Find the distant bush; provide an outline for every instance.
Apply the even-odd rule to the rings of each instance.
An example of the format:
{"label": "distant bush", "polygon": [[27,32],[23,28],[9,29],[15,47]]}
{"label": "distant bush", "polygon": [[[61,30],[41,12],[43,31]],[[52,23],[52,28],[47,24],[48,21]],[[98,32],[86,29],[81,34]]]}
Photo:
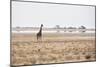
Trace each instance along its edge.
{"label": "distant bush", "polygon": [[64,32],[66,32],[66,27],[63,28],[65,29]]}
{"label": "distant bush", "polygon": [[20,32],[20,27],[18,25],[16,28],[16,31]]}
{"label": "distant bush", "polygon": [[[76,27],[69,27],[66,29],[76,29]],[[72,30],[68,31],[71,32],[72,32]]]}

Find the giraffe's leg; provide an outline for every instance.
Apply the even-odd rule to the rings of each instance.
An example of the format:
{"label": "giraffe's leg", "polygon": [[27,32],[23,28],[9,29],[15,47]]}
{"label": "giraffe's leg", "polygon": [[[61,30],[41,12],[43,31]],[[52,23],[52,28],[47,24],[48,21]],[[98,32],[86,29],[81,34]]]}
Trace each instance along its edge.
{"label": "giraffe's leg", "polygon": [[42,35],[40,38],[41,43],[43,39],[42,40]]}
{"label": "giraffe's leg", "polygon": [[40,36],[40,40],[41,42],[41,38]]}
{"label": "giraffe's leg", "polygon": [[38,39],[38,34],[37,36],[37,41]]}

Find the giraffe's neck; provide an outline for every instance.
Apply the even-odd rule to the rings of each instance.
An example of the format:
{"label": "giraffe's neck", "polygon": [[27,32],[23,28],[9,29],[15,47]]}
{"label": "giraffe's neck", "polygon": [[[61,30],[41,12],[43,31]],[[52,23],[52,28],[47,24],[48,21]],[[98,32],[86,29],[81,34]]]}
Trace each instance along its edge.
{"label": "giraffe's neck", "polygon": [[42,27],[40,27],[39,33],[43,32],[42,31]]}

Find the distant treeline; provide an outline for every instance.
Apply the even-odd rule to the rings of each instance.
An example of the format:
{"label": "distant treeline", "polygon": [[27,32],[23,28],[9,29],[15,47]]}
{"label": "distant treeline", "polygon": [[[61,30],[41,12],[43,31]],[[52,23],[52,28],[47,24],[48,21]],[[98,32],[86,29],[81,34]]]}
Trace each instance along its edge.
{"label": "distant treeline", "polygon": [[[76,31],[82,32],[91,31],[95,31],[95,29],[90,28],[92,29],[88,29],[84,26],[81,26],[77,28],[78,27],[61,27],[58,25],[54,26],[56,27],[50,28],[43,27],[43,31],[55,31],[59,32],[62,31],[66,32],[67,31],[71,32]],[[39,27],[22,27],[16,26],[18,27],[14,27],[13,26],[12,31],[19,31],[17,32],[24,31],[38,31],[39,29]]]}

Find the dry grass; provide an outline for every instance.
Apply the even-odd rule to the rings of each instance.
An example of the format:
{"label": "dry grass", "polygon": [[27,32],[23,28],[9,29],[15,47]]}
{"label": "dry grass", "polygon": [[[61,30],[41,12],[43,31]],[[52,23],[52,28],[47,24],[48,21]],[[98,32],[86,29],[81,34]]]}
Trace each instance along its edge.
{"label": "dry grass", "polygon": [[57,35],[55,34],[44,34],[43,37],[42,41],[36,41],[36,36],[33,34],[13,34],[12,37],[12,49],[11,47],[12,52],[11,56],[12,60],[10,61],[12,61],[12,65],[23,65],[40,64],[57,63],[69,62],[86,61],[94,61],[96,56],[95,53],[95,36],[78,35],[74,35],[73,33],[73,37],[71,34],[71,36],[62,34]]}

